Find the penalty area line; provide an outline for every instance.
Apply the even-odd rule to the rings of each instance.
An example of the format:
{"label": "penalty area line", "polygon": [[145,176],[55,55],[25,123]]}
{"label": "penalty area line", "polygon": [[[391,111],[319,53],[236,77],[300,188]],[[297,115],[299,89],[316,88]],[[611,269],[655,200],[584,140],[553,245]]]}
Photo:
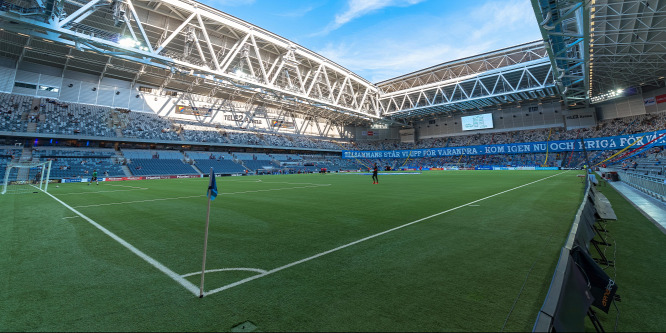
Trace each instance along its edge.
{"label": "penalty area line", "polygon": [[474,204],[486,200],[542,181],[566,173],[566,171],[543,178],[491,195],[470,202],[426,217],[398,226],[373,235],[368,236],[350,243],[345,244],[330,250],[322,252],[306,258],[287,264],[257,275],[252,276],[236,282],[205,292],[205,295],[209,295],[223,291],[243,284],[259,278],[264,277],[283,270],[300,264],[349,247],[363,242],[389,233],[430,219]]}
{"label": "penalty area line", "polygon": [[129,243],[102,226],[51,194],[47,192],[43,192],[64,206],[113,239],[148,263],[159,270],[184,287],[196,296],[199,294],[199,288],[162,264],[156,260],[141,251]]}

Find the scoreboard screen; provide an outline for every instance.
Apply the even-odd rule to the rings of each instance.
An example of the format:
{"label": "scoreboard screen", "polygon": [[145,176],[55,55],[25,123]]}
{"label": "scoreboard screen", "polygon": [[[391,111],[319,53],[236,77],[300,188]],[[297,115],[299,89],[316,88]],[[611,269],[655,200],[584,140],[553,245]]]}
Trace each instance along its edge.
{"label": "scoreboard screen", "polygon": [[493,121],[491,112],[486,114],[482,114],[470,116],[461,117],[462,127],[463,131],[484,129],[488,129],[493,128]]}

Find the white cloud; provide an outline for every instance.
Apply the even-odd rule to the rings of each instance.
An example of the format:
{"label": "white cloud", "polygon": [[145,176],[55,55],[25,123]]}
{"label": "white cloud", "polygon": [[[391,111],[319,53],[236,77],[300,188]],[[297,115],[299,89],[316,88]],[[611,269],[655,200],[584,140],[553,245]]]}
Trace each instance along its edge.
{"label": "white cloud", "polygon": [[304,16],[315,9],[318,6],[311,5],[309,6],[292,10],[288,12],[280,13],[275,14],[278,16],[287,17],[293,17],[295,18]]}
{"label": "white cloud", "polygon": [[206,4],[211,7],[219,9],[223,11],[224,11],[224,6],[241,6],[254,4],[257,0],[203,0],[201,2]]}
{"label": "white cloud", "polygon": [[342,44],[334,45],[330,44],[324,49],[317,52],[373,82],[377,82],[405,74],[444,62],[444,59],[458,59],[484,52],[487,45],[483,44],[477,44],[460,47],[456,47],[443,43],[441,44],[431,44],[419,46],[394,44],[384,45],[380,48],[361,48],[356,44]]}
{"label": "white cloud", "polygon": [[417,4],[427,0],[348,0],[348,5],[346,11],[336,15],[334,21],[329,24],[324,30],[314,34],[311,36],[319,36],[327,34],[332,31],[337,29],[349,22],[353,20],[372,13],[387,7],[405,7]]}
{"label": "white cloud", "polygon": [[516,2],[488,2],[483,5],[476,11],[477,15],[473,18],[479,25],[473,32],[472,37],[477,39],[493,33],[498,30],[510,30],[527,25],[533,25],[535,29],[531,30],[536,32],[536,19],[532,7],[528,1],[518,1]]}
{"label": "white cloud", "polygon": [[346,36],[343,42],[330,42],[324,47],[315,51],[373,82],[377,82],[449,61],[479,54],[539,39],[540,35],[529,0],[522,0],[518,2],[508,1],[488,1],[471,8],[462,13],[452,13],[444,17],[434,14],[409,18],[399,18],[400,21],[385,22],[358,32],[350,36]]}
{"label": "white cloud", "polygon": [[336,15],[335,20],[335,26],[337,27],[341,26],[354,19],[378,10],[386,7],[399,6],[410,6],[425,0],[348,0],[349,9],[341,14]]}

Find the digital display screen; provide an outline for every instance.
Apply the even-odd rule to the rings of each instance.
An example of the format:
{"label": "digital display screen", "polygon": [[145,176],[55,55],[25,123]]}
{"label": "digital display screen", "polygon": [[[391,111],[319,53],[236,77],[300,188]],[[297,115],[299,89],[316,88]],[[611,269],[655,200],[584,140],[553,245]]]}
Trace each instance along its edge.
{"label": "digital display screen", "polygon": [[488,129],[493,128],[492,113],[482,114],[470,116],[461,117],[462,126],[462,130],[465,131],[473,130]]}

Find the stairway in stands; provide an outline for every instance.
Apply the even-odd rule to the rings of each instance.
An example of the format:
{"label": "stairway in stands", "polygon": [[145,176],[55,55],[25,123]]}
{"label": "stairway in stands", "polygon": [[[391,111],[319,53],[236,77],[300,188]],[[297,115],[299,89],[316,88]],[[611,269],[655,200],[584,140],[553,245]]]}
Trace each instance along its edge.
{"label": "stairway in stands", "polygon": [[[122,152],[121,152],[119,148],[118,144],[117,142],[114,146],[115,153],[116,157],[116,162],[117,162],[121,163],[121,168],[123,171],[126,177],[131,177],[133,176],[128,166],[121,162],[126,159]],[[115,130],[119,131],[119,128]]]}
{"label": "stairway in stands", "polygon": [[[31,109],[26,114],[27,127],[26,132],[36,132],[37,127],[38,123],[41,119],[41,107],[40,109],[41,102],[41,98],[33,98]],[[34,121],[30,121],[30,119],[34,119]]]}
{"label": "stairway in stands", "polygon": [[32,161],[33,156],[32,155],[32,148],[28,147],[23,147],[22,152],[20,158],[20,162],[27,162]]}
{"label": "stairway in stands", "polygon": [[[21,154],[19,161],[22,162],[27,162],[32,160],[32,148],[24,147]],[[17,179],[28,179],[30,169],[28,168],[19,168],[18,171]]]}
{"label": "stairway in stands", "polygon": [[117,137],[123,137],[122,128],[124,127],[122,123],[122,121],[119,116],[119,112],[115,109],[111,109],[110,113],[110,117],[108,125],[110,128],[114,128]]}
{"label": "stairway in stands", "polygon": [[126,177],[131,177],[134,175],[132,175],[130,170],[128,166],[126,165],[122,165],[121,167]]}

